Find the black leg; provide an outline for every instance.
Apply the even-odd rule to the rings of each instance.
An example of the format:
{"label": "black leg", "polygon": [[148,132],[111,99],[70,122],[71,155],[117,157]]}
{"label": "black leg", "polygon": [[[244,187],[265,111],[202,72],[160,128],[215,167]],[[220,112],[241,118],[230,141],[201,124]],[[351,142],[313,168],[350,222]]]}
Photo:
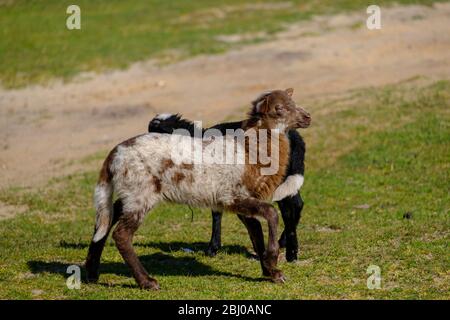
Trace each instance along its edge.
{"label": "black leg", "polygon": [[298,250],[297,228],[301,216],[301,212],[304,204],[300,194],[298,194],[291,197],[286,198],[278,202],[279,207],[281,212],[285,227],[279,241],[280,246],[286,246],[286,261],[291,262],[297,260]]}
{"label": "black leg", "polygon": [[[280,234],[279,244],[280,248],[285,248],[286,246],[286,231],[285,228],[282,232],[281,236]],[[286,223],[283,215],[283,220],[286,225]],[[281,207],[280,210],[281,212]]]}
{"label": "black leg", "polygon": [[213,210],[212,213],[212,230],[211,239],[209,243],[208,247],[205,252],[206,255],[211,256],[211,257],[216,255],[218,250],[221,248],[221,230],[222,212]]}
{"label": "black leg", "polygon": [[[99,270],[100,260],[106,241],[108,237],[109,231],[103,238],[97,242],[91,242],[89,247],[88,254],[85,265],[87,273],[87,282],[97,282],[99,275]],[[113,219],[112,223],[111,228],[115,225],[122,214],[122,202],[118,199],[114,204],[113,215]]]}

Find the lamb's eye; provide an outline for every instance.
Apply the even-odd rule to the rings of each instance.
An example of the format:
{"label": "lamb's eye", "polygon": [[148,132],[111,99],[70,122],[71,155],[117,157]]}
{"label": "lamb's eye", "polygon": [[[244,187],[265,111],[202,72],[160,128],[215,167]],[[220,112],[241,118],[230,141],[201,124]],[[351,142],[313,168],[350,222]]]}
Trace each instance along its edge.
{"label": "lamb's eye", "polygon": [[278,113],[282,113],[283,111],[283,106],[281,105],[276,105],[275,107],[275,111]]}

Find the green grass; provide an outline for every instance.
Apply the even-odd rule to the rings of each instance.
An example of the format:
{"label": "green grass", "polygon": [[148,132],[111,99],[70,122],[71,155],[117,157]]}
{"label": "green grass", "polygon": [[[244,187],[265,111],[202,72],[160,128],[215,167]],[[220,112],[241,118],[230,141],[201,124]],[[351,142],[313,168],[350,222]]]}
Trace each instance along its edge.
{"label": "green grass", "polygon": [[[148,271],[159,280],[162,290],[156,293],[139,290],[113,243],[110,239],[103,255],[99,284],[82,284],[81,290],[68,290],[65,284],[67,265],[84,263],[95,217],[91,201],[97,172],[87,172],[54,180],[39,191],[10,189],[0,193],[0,201],[30,207],[27,212],[0,223],[0,298],[95,299],[310,299],[314,298],[381,299],[449,299],[450,158],[450,81],[440,81],[424,87],[408,83],[356,91],[342,98],[324,102],[311,108],[314,120],[313,127],[303,131],[308,146],[306,182],[301,192],[306,203],[298,233],[301,244],[300,261],[295,264],[281,262],[280,266],[290,280],[282,286],[261,280],[260,263],[247,257],[250,244],[245,229],[234,215],[225,214],[223,224],[223,250],[213,259],[202,254],[210,235],[210,218],[207,210],[195,209],[193,223],[187,206],[161,205],[146,218],[135,239],[135,248]],[[370,264],[381,267],[382,282],[379,291],[366,288],[367,268]],[[182,248],[193,248],[196,253],[185,253]],[[411,213],[412,219],[403,218],[406,212]],[[369,209],[357,209],[361,205],[369,205]]]}
{"label": "green grass", "polygon": [[[232,46],[241,45],[250,41],[234,44],[219,41],[216,36],[223,35],[263,32],[269,35],[281,30],[290,23],[310,18],[312,15],[333,13],[352,10],[364,11],[371,2],[362,0],[297,0],[285,1],[293,4],[289,7],[283,6],[269,10],[254,5],[265,3],[273,6],[274,1],[252,0],[198,0],[194,1],[176,0],[137,0],[132,2],[116,0],[89,1],[85,0],[75,1],[81,7],[81,30],[66,30],[66,9],[73,1],[41,0],[37,1],[13,0],[0,4],[0,80],[3,86],[11,88],[38,83],[46,83],[53,78],[69,79],[81,72],[90,71],[102,71],[114,68],[125,68],[133,62],[153,58],[165,63],[200,54],[214,54],[228,49]],[[376,3],[382,6],[394,3],[407,4],[413,3],[429,5],[436,1],[428,0],[381,0]]]}

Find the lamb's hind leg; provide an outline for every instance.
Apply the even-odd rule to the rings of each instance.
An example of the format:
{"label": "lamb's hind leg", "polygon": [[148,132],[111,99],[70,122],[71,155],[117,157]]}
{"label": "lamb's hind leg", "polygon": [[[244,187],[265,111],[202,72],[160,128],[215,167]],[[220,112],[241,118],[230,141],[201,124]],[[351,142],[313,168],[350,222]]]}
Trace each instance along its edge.
{"label": "lamb's hind leg", "polygon": [[209,243],[207,250],[206,248],[205,254],[212,257],[216,255],[218,251],[221,247],[221,228],[222,212],[213,210],[212,213],[212,230],[211,239]]}
{"label": "lamb's hind leg", "polygon": [[276,268],[278,260],[279,250],[279,246],[277,238],[278,214],[274,207],[268,203],[252,198],[248,199],[236,200],[233,205],[228,208],[232,211],[238,212],[251,217],[260,216],[267,220],[269,232],[268,240],[268,244],[264,254],[260,256],[263,273],[265,276],[269,276],[273,282],[284,282],[285,278],[282,272]]}
{"label": "lamb's hind leg", "polygon": [[[87,282],[97,282],[99,277],[99,271],[100,259],[106,242],[109,234],[109,230],[108,233],[100,240],[96,242],[92,241],[89,247],[88,254],[85,265],[87,273]],[[114,204],[113,213],[113,220],[110,229],[115,225],[122,214],[122,204],[121,200],[117,200]]]}
{"label": "lamb's hind leg", "polygon": [[159,286],[157,280],[150,277],[137,256],[132,245],[133,234],[136,232],[145,215],[146,211],[138,211],[136,212],[124,212],[117,225],[113,233],[113,238],[119,251],[127,265],[131,268],[134,277],[139,286],[143,289],[151,289],[158,290]]}

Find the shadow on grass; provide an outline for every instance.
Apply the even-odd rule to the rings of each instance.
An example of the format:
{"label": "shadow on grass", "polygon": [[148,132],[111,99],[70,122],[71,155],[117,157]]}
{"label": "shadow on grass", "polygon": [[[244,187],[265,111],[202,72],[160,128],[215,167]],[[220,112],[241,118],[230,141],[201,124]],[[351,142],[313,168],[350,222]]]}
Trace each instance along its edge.
{"label": "shadow on grass", "polygon": [[[133,246],[138,247],[151,248],[158,249],[164,252],[170,253],[172,252],[183,251],[183,249],[188,249],[192,250],[196,252],[205,252],[209,244],[202,242],[192,242],[174,241],[172,242],[153,242],[143,243],[139,242],[133,243]],[[224,253],[231,254],[237,254],[242,255],[248,258],[258,259],[253,253],[249,252],[247,248],[243,246],[237,245],[223,245],[219,251]],[[59,243],[60,247],[68,249],[86,249],[90,246],[88,242],[67,242],[63,240]],[[108,243],[107,246],[115,246],[111,243]]]}
{"label": "shadow on grass", "polygon": [[[183,249],[188,249],[192,250],[196,252],[205,252],[208,246],[205,242],[193,242],[175,241],[170,242],[157,242],[139,243],[135,243],[134,246],[148,248],[152,248],[161,250],[161,251],[170,253],[171,252],[183,251]],[[224,253],[231,254],[236,254],[245,256],[249,258],[254,258],[254,254],[248,251],[246,247],[238,245],[223,245],[219,251]]]}
{"label": "shadow on grass", "polygon": [[[142,263],[151,276],[195,276],[223,276],[239,278],[246,281],[259,282],[265,280],[261,278],[252,278],[237,274],[215,270],[209,266],[198,261],[193,257],[174,257],[170,255],[162,253],[156,253],[149,255],[143,255],[139,257]],[[27,263],[30,270],[33,274],[44,273],[49,273],[58,274],[66,278],[69,276],[66,269],[72,264],[65,262],[57,262],[38,261],[34,260]],[[113,274],[121,276],[132,277],[131,271],[124,263],[118,262],[103,262],[100,266],[100,274]],[[85,271],[82,267],[82,278],[85,279]]]}

